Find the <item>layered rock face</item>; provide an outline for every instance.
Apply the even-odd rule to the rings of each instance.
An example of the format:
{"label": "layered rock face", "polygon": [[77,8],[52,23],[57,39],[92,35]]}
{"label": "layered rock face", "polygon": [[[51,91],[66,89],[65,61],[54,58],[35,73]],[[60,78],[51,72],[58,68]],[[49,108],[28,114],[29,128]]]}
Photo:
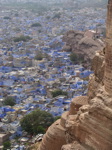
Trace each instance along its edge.
{"label": "layered rock face", "polygon": [[72,100],[70,108],[70,111],[63,114],[60,120],[56,121],[48,130],[46,134],[43,139],[42,143],[39,149],[40,150],[112,150],[112,0],[109,0],[108,5],[107,29],[107,36],[105,54],[105,56],[103,52],[96,53],[96,55],[94,59],[92,67],[94,71],[94,75],[90,77],[90,81],[88,89],[88,96],[83,97],[85,96],[78,97]]}
{"label": "layered rock face", "polygon": [[42,144],[40,146],[39,150],[60,150],[63,144],[64,145],[66,143],[65,134],[65,123],[67,114],[63,114],[61,118],[61,120],[57,120],[54,124],[53,123],[51,127],[49,127],[49,128],[43,139]]}

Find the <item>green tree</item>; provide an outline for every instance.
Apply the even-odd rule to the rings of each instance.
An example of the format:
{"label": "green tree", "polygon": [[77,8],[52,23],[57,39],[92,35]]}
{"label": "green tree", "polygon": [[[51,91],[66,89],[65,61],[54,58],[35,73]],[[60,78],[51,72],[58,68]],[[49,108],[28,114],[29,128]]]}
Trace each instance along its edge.
{"label": "green tree", "polygon": [[39,60],[43,60],[41,59],[46,58],[49,62],[51,58],[50,55],[46,54],[48,53],[42,53],[40,50],[36,55],[34,59]]}
{"label": "green tree", "polygon": [[5,15],[4,19],[12,19],[10,17],[6,16]]}
{"label": "green tree", "polygon": [[20,28],[16,27],[13,29],[13,30],[17,32],[20,32],[21,31]]}
{"label": "green tree", "polygon": [[15,13],[15,16],[18,17],[20,15],[17,13]]}
{"label": "green tree", "polygon": [[37,129],[38,134],[39,133],[43,133],[44,135],[45,131],[45,128],[41,127],[43,126],[38,126]]}
{"label": "green tree", "polygon": [[48,16],[45,18],[49,20],[49,19],[52,17]]}
{"label": "green tree", "polygon": [[76,61],[77,63],[78,58],[77,54],[76,54],[72,52],[70,55],[70,60],[75,63]]}
{"label": "green tree", "polygon": [[26,36],[22,35],[19,37],[14,38],[14,42],[20,42],[21,41],[26,42],[32,39],[30,36]]}
{"label": "green tree", "polygon": [[30,134],[32,134],[45,133],[45,129],[49,127],[54,121],[54,120],[53,116],[49,113],[45,111],[43,111],[39,109],[38,109],[34,111],[29,114],[25,115],[21,121],[20,122],[21,126],[24,130]]}
{"label": "green tree", "polygon": [[54,118],[54,122],[55,121],[59,119],[61,119],[61,116],[57,116]]}
{"label": "green tree", "polygon": [[14,106],[16,103],[15,104],[15,99],[13,97],[9,96],[5,98],[4,101],[4,105]]}
{"label": "green tree", "polygon": [[53,91],[51,92],[53,93],[51,93],[53,97],[56,97],[60,95],[64,95],[67,96],[67,92],[61,90],[61,89],[57,89]]}
{"label": "green tree", "polygon": [[44,56],[43,55],[40,51],[35,57],[36,60],[42,60]]}
{"label": "green tree", "polygon": [[3,150],[5,150],[10,149],[11,150],[11,144],[10,141],[7,141],[3,143]]}
{"label": "green tree", "polygon": [[84,63],[84,55],[82,54],[75,54],[73,51],[70,55],[70,60],[74,63]]}
{"label": "green tree", "polygon": [[35,23],[30,26],[32,27],[39,27],[43,26],[39,23]]}
{"label": "green tree", "polygon": [[57,18],[60,19],[61,15],[61,13],[56,13],[53,17],[53,19]]}

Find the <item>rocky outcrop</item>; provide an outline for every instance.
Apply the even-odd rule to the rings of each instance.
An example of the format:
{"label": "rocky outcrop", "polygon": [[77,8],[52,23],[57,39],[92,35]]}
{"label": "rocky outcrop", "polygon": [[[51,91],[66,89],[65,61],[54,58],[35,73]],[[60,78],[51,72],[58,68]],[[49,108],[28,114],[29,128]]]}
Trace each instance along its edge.
{"label": "rocky outcrop", "polygon": [[91,67],[94,72],[95,78],[96,81],[103,84],[104,74],[105,63],[104,62],[104,55],[103,51],[99,51],[101,52],[96,52],[95,56],[92,61],[92,67]]}
{"label": "rocky outcrop", "polygon": [[112,148],[112,58],[112,41],[112,0],[109,0],[108,5],[107,29],[107,35],[106,48],[104,53],[102,52],[97,52],[95,58],[94,58],[92,67],[94,71],[94,75],[90,77],[90,81],[88,89],[88,95],[75,98],[72,101],[69,112],[64,113],[61,118],[61,119],[55,122],[48,130],[45,136],[39,149],[40,150],[111,150]]}
{"label": "rocky outcrop", "polygon": [[77,97],[73,99],[70,106],[69,115],[74,115],[78,113],[76,112],[78,112],[80,107],[84,105],[87,105],[88,103],[88,97],[86,96],[79,96],[81,97]]}
{"label": "rocky outcrop", "polygon": [[[91,61],[93,58],[95,54],[95,52],[104,48],[104,43],[100,40],[95,38],[95,33],[91,31],[87,31],[87,34],[86,32],[76,31],[70,30],[72,31],[68,31],[63,37],[63,41],[66,42],[66,46],[65,44],[62,50],[65,51],[73,52],[77,54],[79,57],[80,55],[84,56],[84,61],[83,65],[89,66],[91,65]],[[91,33],[88,33],[89,32]]]}
{"label": "rocky outcrop", "polygon": [[91,75],[89,80],[88,91],[88,98],[90,99],[94,98],[97,94],[98,91],[100,87],[104,85],[104,70],[105,66],[104,53],[103,51],[99,51],[101,52],[96,52],[95,56],[92,61],[92,67],[91,67],[94,72],[94,75]]}

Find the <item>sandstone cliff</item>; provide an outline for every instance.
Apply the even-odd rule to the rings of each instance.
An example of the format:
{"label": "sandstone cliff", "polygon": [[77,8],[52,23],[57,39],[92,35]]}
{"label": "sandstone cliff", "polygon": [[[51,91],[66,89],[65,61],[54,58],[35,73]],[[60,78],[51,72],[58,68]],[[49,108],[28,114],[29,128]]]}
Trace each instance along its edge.
{"label": "sandstone cliff", "polygon": [[93,60],[93,62],[92,67],[94,71],[94,75],[90,77],[90,82],[88,88],[88,95],[75,98],[72,101],[69,112],[64,113],[61,118],[52,125],[48,130],[46,134],[43,139],[42,143],[39,148],[39,150],[112,150],[112,0],[109,0],[108,5],[107,27],[107,34],[106,47],[104,52],[97,52]]}

